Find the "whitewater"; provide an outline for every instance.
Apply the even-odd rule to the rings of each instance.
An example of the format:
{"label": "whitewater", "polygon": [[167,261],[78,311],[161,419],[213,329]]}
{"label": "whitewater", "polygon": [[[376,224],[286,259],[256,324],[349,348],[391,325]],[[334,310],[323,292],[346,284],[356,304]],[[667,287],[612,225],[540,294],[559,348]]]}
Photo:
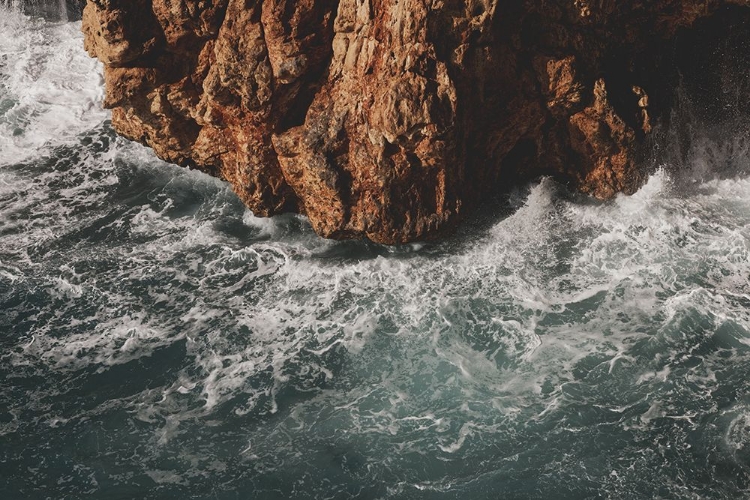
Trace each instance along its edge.
{"label": "whitewater", "polygon": [[337,242],[318,238],[302,216],[255,218],[222,181],[159,161],[149,149],[115,136],[102,105],[102,68],[83,51],[79,22],[38,19],[0,5],[0,498],[411,498],[417,499],[552,498],[747,498],[750,493],[750,153],[746,129],[694,138],[687,180],[665,163],[636,194],[601,203],[571,194],[548,178],[501,197],[444,242],[387,247],[364,242]]}

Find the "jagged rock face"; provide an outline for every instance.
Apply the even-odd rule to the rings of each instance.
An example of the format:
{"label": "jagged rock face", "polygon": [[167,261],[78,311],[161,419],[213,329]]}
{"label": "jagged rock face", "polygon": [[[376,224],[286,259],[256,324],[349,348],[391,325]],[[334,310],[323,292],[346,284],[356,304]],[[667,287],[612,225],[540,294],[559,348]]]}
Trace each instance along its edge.
{"label": "jagged rock face", "polygon": [[635,191],[644,178],[637,165],[638,145],[651,132],[653,124],[667,114],[677,73],[669,64],[669,42],[679,30],[731,3],[746,6],[747,1],[693,0],[633,1],[475,0],[89,0],[82,19],[87,51],[105,64],[106,106],[113,109],[113,125],[120,134],[148,145],[167,161],[198,168],[226,179],[255,215],[270,215],[291,211],[306,214],[319,235],[337,238],[365,238],[384,243],[397,243],[434,236],[450,228],[489,194],[541,175],[551,175],[598,199]]}

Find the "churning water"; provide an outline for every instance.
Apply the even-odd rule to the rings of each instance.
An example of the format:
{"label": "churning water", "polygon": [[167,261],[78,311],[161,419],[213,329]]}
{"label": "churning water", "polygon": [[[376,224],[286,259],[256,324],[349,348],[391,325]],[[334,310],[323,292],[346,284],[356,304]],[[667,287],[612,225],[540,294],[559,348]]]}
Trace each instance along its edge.
{"label": "churning water", "polygon": [[[741,175],[680,184],[660,170],[638,194],[601,204],[573,198],[551,181],[541,181],[509,199],[513,210],[474,223],[443,243],[390,248],[359,242],[331,242],[316,237],[302,217],[254,218],[221,181],[159,162],[148,149],[115,137],[101,108],[101,68],[83,52],[79,23],[48,22],[0,9],[0,498],[424,498],[736,498],[750,496],[750,177]],[[747,129],[721,143],[697,139],[690,160],[704,171],[717,161],[748,165]]]}

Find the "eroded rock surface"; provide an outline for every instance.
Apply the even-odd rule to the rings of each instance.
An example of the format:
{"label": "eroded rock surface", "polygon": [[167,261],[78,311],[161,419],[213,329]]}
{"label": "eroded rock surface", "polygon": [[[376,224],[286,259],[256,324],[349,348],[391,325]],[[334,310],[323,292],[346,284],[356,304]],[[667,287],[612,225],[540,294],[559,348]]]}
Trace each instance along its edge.
{"label": "eroded rock surface", "polygon": [[88,0],[83,17],[86,49],[105,64],[106,106],[113,109],[113,125],[120,134],[148,145],[164,160],[200,169],[226,179],[255,215],[270,215],[291,211],[306,214],[319,235],[337,238],[365,238],[384,243],[396,243],[430,237],[452,227],[487,195],[540,175],[551,175],[598,199],[635,191],[644,178],[637,166],[638,145],[667,114],[678,74],[671,62],[675,34],[733,3],[737,12],[746,12],[748,1],[692,0],[635,1],[481,0]]}

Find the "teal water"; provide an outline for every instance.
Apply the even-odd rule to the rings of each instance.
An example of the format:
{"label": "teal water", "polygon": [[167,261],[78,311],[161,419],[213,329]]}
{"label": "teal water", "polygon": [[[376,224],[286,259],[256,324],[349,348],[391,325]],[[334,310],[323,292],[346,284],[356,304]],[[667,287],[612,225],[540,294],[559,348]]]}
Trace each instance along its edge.
{"label": "teal water", "polygon": [[[477,499],[573,498],[748,498],[750,488],[750,178],[746,174],[684,183],[660,169],[637,194],[600,204],[577,198],[547,179],[512,194],[502,208],[470,223],[448,241],[391,248],[360,242],[333,242],[317,238],[303,217],[254,218],[221,181],[159,162],[147,149],[115,137],[101,108],[101,68],[82,51],[78,23],[51,23],[0,10],[0,498],[215,498],[219,499],[330,498]],[[704,172],[715,163],[750,164],[745,130],[721,143],[696,140],[692,160]]]}

